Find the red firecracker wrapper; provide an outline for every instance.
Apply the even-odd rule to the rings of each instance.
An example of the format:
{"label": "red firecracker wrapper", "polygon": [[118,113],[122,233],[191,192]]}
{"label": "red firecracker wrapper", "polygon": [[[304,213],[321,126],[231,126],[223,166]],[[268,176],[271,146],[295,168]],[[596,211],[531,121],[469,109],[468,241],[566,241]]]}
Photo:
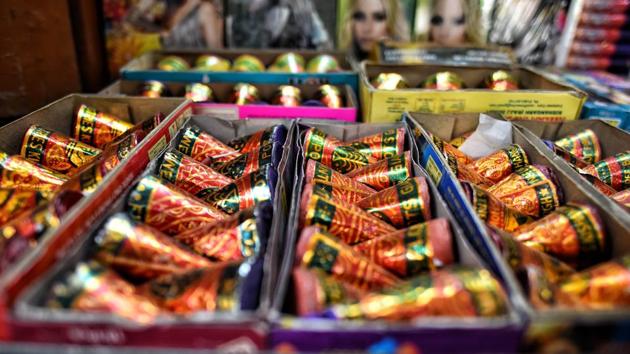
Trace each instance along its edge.
{"label": "red firecracker wrapper", "polygon": [[308,160],[306,169],[305,180],[306,183],[315,182],[322,182],[322,183],[341,187],[348,190],[354,190],[356,193],[365,197],[376,192],[371,188],[362,183],[354,181],[354,180],[314,160]]}
{"label": "red firecracker wrapper", "polygon": [[98,247],[96,258],[104,264],[135,280],[148,280],[162,275],[174,273],[184,270],[196,269],[211,266],[210,261],[192,252],[176,242],[170,237],[151,227],[131,220],[127,214],[119,213],[110,217],[96,239]]}
{"label": "red firecracker wrapper", "polygon": [[277,181],[277,174],[274,168],[270,165],[266,165],[257,171],[244,176],[236,180],[232,183],[204,197],[203,200],[215,206],[228,214],[233,214],[237,212],[254,206],[261,202],[273,200]]}
{"label": "red firecracker wrapper", "polygon": [[41,193],[34,191],[21,190],[0,188],[0,226],[15,218],[21,214],[46,202],[46,200]]}
{"label": "red firecracker wrapper", "polygon": [[589,182],[599,191],[603,194],[610,197],[617,193],[617,191],[612,187],[602,181],[598,178],[592,175],[585,173],[579,172],[581,176]]}
{"label": "red firecracker wrapper", "polygon": [[460,148],[460,147],[466,140],[474,131],[470,131],[470,132],[465,133],[462,135],[454,138],[448,142],[449,144],[458,149]]}
{"label": "red firecracker wrapper", "polygon": [[611,198],[620,204],[628,208],[630,208],[630,188],[625,190],[617,193],[611,196]]}
{"label": "red firecracker wrapper", "polygon": [[529,247],[547,253],[571,264],[587,265],[600,260],[604,253],[606,240],[603,226],[595,209],[587,205],[575,203],[567,203],[545,217],[535,222],[520,227],[514,231],[514,238]]}
{"label": "red firecracker wrapper", "polygon": [[354,180],[365,184],[373,188],[378,191],[391,187],[412,177],[413,173],[411,169],[411,161],[410,152],[408,151],[402,155],[398,155],[358,169],[351,172],[345,175]]}
{"label": "red firecracker wrapper", "polygon": [[379,160],[396,156],[402,154],[404,150],[404,128],[394,128],[386,130],[383,132],[363,137],[355,140],[348,145],[353,147],[366,156],[372,156],[374,159]]}
{"label": "red firecracker wrapper", "polygon": [[487,191],[511,208],[523,214],[536,218],[538,218],[548,214],[562,204],[563,200],[562,190],[553,171],[549,167],[538,165],[529,165],[518,170],[502,180],[498,183],[488,188]]}
{"label": "red firecracker wrapper", "polygon": [[81,167],[86,165],[95,159],[102,151],[78,141],[58,133],[53,132],[38,126],[32,125],[25,134],[22,143],[21,155],[28,160],[56,171],[70,176],[77,172]]}
{"label": "red firecracker wrapper", "polygon": [[10,156],[0,150],[0,188],[5,188],[26,191],[36,191],[42,193],[46,198],[50,197],[68,180],[67,176],[63,175],[44,167],[35,164],[18,155]]}
{"label": "red firecracker wrapper", "polygon": [[318,195],[332,200],[336,200],[352,204],[355,204],[365,198],[361,193],[353,189],[347,187],[343,187],[338,185],[330,184],[326,182],[310,182],[308,188],[313,188],[313,193]]}
{"label": "red firecracker wrapper", "polygon": [[449,167],[454,174],[459,178],[463,177],[460,172],[461,167],[466,165],[474,161],[468,156],[454,146],[450,144],[445,142],[441,139],[435,135],[431,134],[432,139],[437,148],[446,160]]}
{"label": "red firecracker wrapper", "polygon": [[463,179],[471,182],[477,184],[490,186],[495,184],[515,171],[529,164],[529,161],[526,153],[519,145],[513,144],[506,148],[497,151],[485,157],[476,160],[467,165],[460,166],[460,171]]}
{"label": "red firecracker wrapper", "polygon": [[507,297],[498,280],[492,276],[488,270],[475,268],[452,268],[433,271],[416,277],[392,287],[368,294],[356,303],[348,305],[337,305],[332,307],[327,315],[342,319],[358,319],[411,320],[415,318],[437,316],[464,317],[491,317],[504,315],[507,311]]}
{"label": "red firecracker wrapper", "polygon": [[373,157],[364,155],[356,149],[350,146],[346,146],[340,141],[315,128],[309,128],[304,135],[304,153],[306,158],[317,161],[332,168],[338,172],[345,173],[355,170],[377,161]]}
{"label": "red firecracker wrapper", "polygon": [[113,115],[98,111],[86,105],[82,104],[78,109],[75,117],[74,130],[74,134],[73,138],[84,143],[97,148],[102,148],[133,127],[134,125]]}
{"label": "red firecracker wrapper", "polygon": [[126,319],[144,324],[152,323],[161,312],[154,302],[138,293],[137,289],[131,284],[124,280],[111,270],[104,267],[95,261],[81,262],[68,274],[64,278],[53,284],[47,303],[47,307],[72,309],[87,312],[112,313]]}
{"label": "red firecracker wrapper", "polygon": [[178,137],[176,144],[176,149],[182,153],[192,157],[194,159],[207,165],[218,163],[223,163],[231,160],[241,155],[240,153],[203,131],[198,127],[194,125],[188,125]]}
{"label": "red firecracker wrapper", "polygon": [[588,166],[582,169],[581,172],[592,175],[613,188],[617,191],[621,191],[630,188],[630,150],[607,158],[594,164]]}
{"label": "red firecracker wrapper", "polygon": [[307,268],[319,269],[331,275],[339,281],[347,283],[359,289],[372,291],[397,284],[401,280],[391,273],[354,250],[336,237],[316,227],[309,227],[302,230],[296,252],[296,265],[301,265]]}
{"label": "red firecracker wrapper", "polygon": [[160,177],[173,184],[180,189],[198,197],[202,199],[213,192],[222,188],[235,181],[223,175],[209,167],[177,151],[173,150],[164,153],[159,169],[159,173]]}
{"label": "red firecracker wrapper", "polygon": [[146,176],[139,181],[128,196],[127,203],[127,209],[131,216],[137,221],[144,223],[170,235],[175,235],[194,228],[226,218],[226,214],[210,205],[204,203],[190,195],[175,188],[162,179],[152,176]]}
{"label": "red firecracker wrapper", "polygon": [[425,177],[415,177],[371,195],[360,201],[357,205],[369,213],[399,229],[429,220],[431,218],[430,203],[430,196]]}
{"label": "red firecracker wrapper", "polygon": [[280,143],[262,145],[260,149],[250,151],[230,161],[216,167],[216,171],[232,179],[237,179],[243,176],[254,172],[267,165],[271,165],[277,169],[279,163],[284,149]]}
{"label": "red firecracker wrapper", "polygon": [[353,244],[377,237],[381,235],[387,234],[397,230],[392,226],[371,215],[357,206],[342,201],[329,199],[318,194],[313,190],[311,184],[304,187],[300,207],[300,219],[301,225],[306,226],[315,225],[328,232],[338,237],[347,244]]}
{"label": "red firecracker wrapper", "polygon": [[473,184],[464,181],[460,181],[461,186],[466,193],[474,210],[481,220],[492,226],[510,233],[522,225],[535,221],[532,217],[523,214],[516,210],[510,208],[504,203],[485,190]]}
{"label": "red firecracker wrapper", "polygon": [[565,160],[575,168],[583,168],[590,164],[581,159],[577,157],[567,150],[557,145],[553,142],[548,140],[543,140],[543,143],[552,151],[558,156]]}
{"label": "red firecracker wrapper", "polygon": [[233,149],[243,154],[260,149],[262,146],[275,143],[284,144],[286,138],[287,130],[283,125],[276,125],[246,136],[232,140],[227,145]]}
{"label": "red firecracker wrapper", "polygon": [[322,270],[315,268],[308,269],[304,267],[296,267],[293,271],[293,282],[295,291],[296,311],[298,316],[306,316],[320,313],[330,306],[337,304],[351,303],[358,300],[367,293],[347,283],[339,281]]}
{"label": "red firecracker wrapper", "polygon": [[357,244],[353,248],[384,268],[403,278],[419,274],[423,272],[454,263],[452,239],[449,225],[447,219],[439,218],[424,223],[418,224],[405,229]]}
{"label": "red firecracker wrapper", "polygon": [[579,159],[591,164],[598,162],[601,158],[601,148],[599,140],[595,133],[591,129],[587,129],[574,135],[571,135],[555,141],[554,143]]}

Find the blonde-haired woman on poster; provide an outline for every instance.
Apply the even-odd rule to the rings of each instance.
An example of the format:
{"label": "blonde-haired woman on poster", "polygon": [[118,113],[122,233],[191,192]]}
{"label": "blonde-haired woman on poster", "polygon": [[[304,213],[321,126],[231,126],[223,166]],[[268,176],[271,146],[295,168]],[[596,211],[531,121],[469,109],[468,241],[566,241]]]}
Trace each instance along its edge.
{"label": "blonde-haired woman on poster", "polygon": [[467,43],[472,44],[484,44],[480,32],[480,1],[462,0],[431,0],[431,12],[429,36],[430,41],[440,45],[449,46],[459,45]]}
{"label": "blonde-haired woman on poster", "polygon": [[380,40],[389,39],[399,41],[409,41],[409,27],[398,0],[349,0],[349,9],[346,13],[343,23],[344,27],[340,34],[340,48],[348,50],[357,60],[361,60],[366,59],[369,53]]}

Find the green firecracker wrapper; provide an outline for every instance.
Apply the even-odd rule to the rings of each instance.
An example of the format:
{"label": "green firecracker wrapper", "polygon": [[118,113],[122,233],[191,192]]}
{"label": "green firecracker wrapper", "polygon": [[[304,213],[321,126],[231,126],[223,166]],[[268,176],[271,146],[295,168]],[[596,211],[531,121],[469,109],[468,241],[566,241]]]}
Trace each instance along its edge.
{"label": "green firecracker wrapper", "polygon": [[410,151],[403,154],[386,159],[355,170],[345,175],[356,181],[364,184],[378,191],[391,187],[406,180],[412,176]]}
{"label": "green firecracker wrapper", "polygon": [[349,144],[363,154],[367,156],[371,156],[377,160],[381,160],[385,158],[390,158],[402,154],[404,146],[404,128],[393,128],[377,134],[367,136],[357,139]]}
{"label": "green firecracker wrapper", "polygon": [[571,135],[555,141],[554,144],[564,149],[574,156],[588,163],[592,164],[599,161],[601,158],[601,148],[599,140],[595,133],[591,129],[587,129],[574,135]]}
{"label": "green firecracker wrapper", "polygon": [[617,191],[621,191],[630,187],[630,150],[610,157],[581,169],[581,172],[587,174],[592,175],[613,188]]}
{"label": "green firecracker wrapper", "polygon": [[344,143],[329,135],[315,128],[309,128],[304,135],[304,153],[306,158],[317,161],[332,168],[338,172],[345,173],[355,170],[377,161],[370,156],[366,156],[354,148],[349,146],[344,146]]}

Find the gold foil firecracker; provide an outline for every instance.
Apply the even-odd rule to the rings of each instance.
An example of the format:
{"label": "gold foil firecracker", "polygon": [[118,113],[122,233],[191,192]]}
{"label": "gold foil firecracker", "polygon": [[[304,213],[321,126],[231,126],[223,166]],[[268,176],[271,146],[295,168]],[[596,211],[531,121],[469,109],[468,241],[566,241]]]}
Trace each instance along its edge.
{"label": "gold foil firecracker", "polygon": [[38,126],[32,125],[25,134],[22,142],[21,155],[28,160],[61,173],[71,176],[75,173],[82,167],[94,160],[101,152],[101,150],[58,133],[53,132]]}
{"label": "gold foil firecracker", "polygon": [[568,203],[541,219],[520,227],[513,232],[514,238],[527,246],[552,255],[570,264],[589,264],[596,261],[602,257],[605,251],[606,240],[603,227],[596,209],[588,205],[575,203]]}
{"label": "gold foil firecracker", "polygon": [[353,191],[352,195],[336,195],[347,202],[353,202],[356,198],[361,199],[375,193],[373,189],[362,183],[356,181],[338,172],[323,164],[314,160],[308,160],[306,169],[305,178],[305,183],[319,183],[331,186],[330,188],[325,188],[332,192],[335,187],[349,191]]}
{"label": "gold foil firecracker", "polygon": [[411,159],[410,152],[408,151],[403,154],[394,156],[352,171],[345,175],[356,181],[363,183],[378,191],[388,188],[405,181],[413,175],[411,168]]}
{"label": "gold foil firecracker", "polygon": [[459,149],[470,135],[472,135],[473,131],[465,133],[463,135],[456,137],[449,141],[448,143],[457,149]]}
{"label": "gold foil firecracker", "polygon": [[486,78],[485,83],[486,88],[497,91],[504,91],[515,90],[519,89],[518,83],[516,79],[509,72],[501,70],[493,72],[490,76]]}
{"label": "gold foil firecracker", "polygon": [[435,316],[464,317],[493,317],[507,314],[507,297],[499,281],[492,276],[488,270],[476,268],[461,268],[457,267],[438,270],[420,275],[392,287],[368,294],[356,303],[348,305],[337,305],[330,308],[333,315],[340,319],[356,319],[411,320],[415,318]]}
{"label": "gold foil firecracker", "polygon": [[13,189],[0,188],[0,226],[15,218],[21,214],[38,206],[47,201],[42,194],[36,191],[21,190]]}
{"label": "gold foil firecracker", "polygon": [[408,88],[409,86],[405,79],[399,74],[395,73],[380,73],[371,83],[376,89],[383,90],[395,90]]}
{"label": "gold foil firecracker", "polygon": [[231,160],[241,155],[239,152],[231,148],[209,134],[203,131],[197,125],[188,125],[178,137],[176,143],[176,149],[183,154],[190,156],[194,159],[207,165],[215,163],[223,163]]}
{"label": "gold foil firecracker", "polygon": [[630,188],[630,150],[607,158],[601,161],[597,162],[582,169],[581,172],[594,176],[613,188],[617,191],[621,191]]}
{"label": "gold foil firecracker", "polygon": [[74,134],[73,138],[86,144],[100,149],[112,142],[134,126],[134,125],[113,115],[98,111],[84,104],[78,108],[76,115],[74,129]]}
{"label": "gold foil firecracker", "polygon": [[36,191],[41,193],[47,198],[51,197],[69,178],[66,176],[41,166],[35,164],[18,155],[10,156],[0,150],[0,188],[14,189],[22,191]]}
{"label": "gold foil firecracker", "polygon": [[427,222],[414,225],[406,229],[401,230],[366,241],[353,246],[354,250],[359,252],[384,268],[403,278],[417,275],[423,272],[446,266],[454,262],[453,245],[449,224],[445,218],[438,218]]}
{"label": "gold foil firecracker", "polygon": [[343,98],[340,90],[336,87],[332,85],[326,84],[319,87],[315,95],[315,99],[321,103],[325,106],[329,108],[340,108],[344,107]]}
{"label": "gold foil firecracker", "polygon": [[356,205],[376,217],[399,229],[407,227],[431,219],[430,202],[430,196],[428,186],[424,177],[410,178],[394,186],[373,194],[360,201]]}
{"label": "gold foil firecracker", "polygon": [[359,300],[366,292],[359,289],[347,283],[339,281],[322,270],[315,268],[308,269],[304,267],[295,267],[292,274],[295,294],[296,310],[298,316],[304,316],[322,313],[328,307],[337,304],[351,303]]}
{"label": "gold foil firecracker", "polygon": [[190,70],[190,66],[186,60],[181,57],[172,55],[173,56],[167,56],[163,58],[158,62],[157,67],[159,70],[168,71],[185,71]]}
{"label": "gold foil firecracker", "polygon": [[251,55],[246,54],[238,56],[233,62],[232,65],[232,71],[243,72],[261,72],[265,71],[265,65],[259,59]]}
{"label": "gold foil firecracker", "polygon": [[198,197],[203,198],[215,191],[220,189],[233,182],[232,179],[223,175],[209,167],[196,161],[192,158],[175,150],[171,150],[166,152],[163,156],[162,161],[159,167],[159,176],[182,190]]}
{"label": "gold foil firecracker", "polygon": [[317,161],[342,173],[346,173],[355,170],[377,161],[370,156],[366,156],[354,148],[349,146],[344,146],[344,143],[316,128],[309,128],[304,135],[304,153],[306,158]]}
{"label": "gold foil firecracker", "polygon": [[168,92],[168,89],[165,84],[159,81],[153,80],[149,80],[144,83],[142,89],[140,93],[141,96],[151,98],[158,98],[166,96]]}
{"label": "gold foil firecracker", "polygon": [[254,172],[267,165],[273,165],[278,153],[281,153],[281,146],[278,144],[269,144],[262,146],[257,150],[253,150],[238,157],[215,168],[217,172],[232,179],[237,179],[243,176]]}
{"label": "gold foil firecracker", "polygon": [[355,140],[349,144],[351,146],[358,150],[365,155],[370,156],[377,160],[394,157],[403,154],[405,134],[404,128],[394,128],[383,131],[384,132],[363,137]]}
{"label": "gold foil firecracker", "polygon": [[257,171],[244,176],[236,180],[232,183],[204,197],[203,200],[218,208],[228,214],[233,214],[237,212],[254,206],[262,202],[272,200],[274,195],[277,176],[275,169],[270,164],[262,167]]}
{"label": "gold foil firecracker", "polygon": [[515,171],[529,164],[529,160],[526,153],[519,145],[513,144],[506,148],[497,151],[487,156],[478,159],[466,165],[461,166],[460,170],[462,179],[466,180],[479,185],[485,185],[489,186],[495,184]]}
{"label": "gold foil firecracker", "polygon": [[611,198],[620,204],[628,208],[630,208],[630,189],[626,189],[622,191],[615,194],[611,196]]}
{"label": "gold foil firecracker", "polygon": [[229,60],[223,58],[218,56],[212,55],[200,55],[195,61],[194,70],[211,71],[229,71],[231,65]]}
{"label": "gold foil firecracker", "polygon": [[451,170],[458,178],[462,178],[461,168],[466,165],[474,161],[468,156],[458,149],[452,145],[443,141],[443,140],[434,134],[430,134],[432,141],[436,145],[437,149],[442,155],[445,159],[448,165]]}
{"label": "gold foil firecracker", "polygon": [[325,54],[321,54],[316,56],[309,60],[306,67],[306,71],[310,73],[322,73],[337,72],[342,70],[340,64],[334,56]]}
{"label": "gold foil firecracker", "polygon": [[97,248],[96,259],[129,278],[136,280],[148,280],[163,275],[182,271],[207,267],[211,265],[210,261],[201,256],[194,253],[184,247],[172,238],[149,226],[131,220],[129,216],[123,213],[119,213],[110,217],[96,239]]}
{"label": "gold foil firecracker", "polygon": [[372,291],[392,286],[400,282],[399,278],[354,250],[336,237],[316,227],[309,227],[302,230],[296,251],[296,266],[303,266],[310,269],[319,269],[332,276],[340,282],[344,282],[364,291]]}
{"label": "gold foil firecracker", "polygon": [[579,159],[591,164],[598,162],[601,158],[602,152],[599,140],[595,133],[590,129],[587,129],[576,134],[572,135],[556,140],[554,144],[564,149]]}
{"label": "gold foil firecracker", "polygon": [[288,107],[295,107],[300,106],[302,101],[300,89],[294,86],[288,85],[280,85],[276,91],[272,100],[272,105],[278,105]]}
{"label": "gold foil firecracker", "polygon": [[74,269],[62,279],[53,284],[46,306],[53,308],[59,308],[72,309],[85,312],[111,313],[131,321],[149,325],[162,312],[154,302],[138,293],[137,289],[131,284],[120,277],[115,272],[104,267],[96,261],[79,262]]}
{"label": "gold foil firecracker", "polygon": [[159,178],[152,176],[146,176],[135,185],[128,197],[126,208],[134,220],[144,223],[170,235],[175,235],[194,228],[226,218],[226,214],[210,205],[202,202],[191,195],[181,191]]}
{"label": "gold foil firecracker", "polygon": [[452,72],[446,71],[444,72],[439,72],[428,77],[423,84],[423,87],[427,89],[432,89],[444,91],[445,90],[458,90],[463,88],[463,82],[461,78],[456,74]]}
{"label": "gold foil firecracker", "polygon": [[488,188],[487,191],[511,208],[523,214],[536,218],[544,216],[550,213],[563,203],[563,198],[562,190],[552,170],[546,166],[538,165],[529,165],[518,170],[502,180],[498,183]]}
{"label": "gold foil firecracker", "polygon": [[261,130],[249,135],[235,139],[227,143],[228,146],[242,154],[258,150],[263,146],[272,144],[276,142],[283,144],[286,138],[286,128],[281,125],[276,125],[271,127]]}
{"label": "gold foil firecracker", "polygon": [[315,225],[328,232],[336,236],[344,242],[350,245],[396,231],[394,227],[371,215],[357,206],[342,201],[329,199],[312,189],[312,185],[306,185],[303,192],[300,207],[300,219],[301,225],[306,226]]}
{"label": "gold foil firecracker", "polygon": [[186,85],[185,90],[185,98],[192,100],[194,102],[206,102],[214,100],[213,91],[209,85],[201,83],[195,83]]}
{"label": "gold foil firecracker", "polygon": [[246,83],[237,83],[234,87],[227,102],[239,105],[253,104],[261,100],[260,99],[258,88],[256,86]]}
{"label": "gold foil firecracker", "polygon": [[277,57],[274,62],[269,68],[269,71],[277,72],[300,73],[304,72],[305,60],[301,55],[292,52],[288,52]]}

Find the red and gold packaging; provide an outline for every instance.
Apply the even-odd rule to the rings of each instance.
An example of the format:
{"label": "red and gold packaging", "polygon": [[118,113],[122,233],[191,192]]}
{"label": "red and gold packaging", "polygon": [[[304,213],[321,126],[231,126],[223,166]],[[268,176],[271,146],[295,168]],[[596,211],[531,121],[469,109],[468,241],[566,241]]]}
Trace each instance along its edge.
{"label": "red and gold packaging", "polygon": [[286,138],[287,130],[283,125],[276,125],[246,136],[234,139],[227,144],[228,146],[242,154],[257,150],[259,150],[262,146],[275,143],[284,144]]}
{"label": "red and gold packaging", "polygon": [[238,157],[230,161],[216,167],[216,171],[232,179],[237,179],[243,176],[254,172],[267,165],[272,165],[277,166],[282,154],[282,146],[279,144],[267,144],[256,150],[253,150]]}
{"label": "red and gold packaging", "polygon": [[35,125],[32,125],[25,134],[22,143],[21,155],[28,160],[69,176],[78,171],[78,169],[94,160],[102,151],[70,138]]}
{"label": "red and gold packaging", "polygon": [[354,250],[359,252],[384,268],[401,277],[405,278],[454,263],[453,244],[449,225],[447,219],[439,218],[423,223],[414,225],[406,229],[372,239],[353,246]]}
{"label": "red and gold packaging", "polygon": [[344,242],[350,245],[393,232],[397,230],[392,226],[371,215],[357,206],[342,201],[329,199],[313,192],[312,185],[306,185],[303,192],[300,207],[300,219],[301,225],[306,226],[315,225],[328,232],[338,237]]}
{"label": "red and gold packaging", "polygon": [[0,188],[0,226],[1,226],[23,213],[40,205],[47,201],[41,193],[34,191],[10,189]]}
{"label": "red and gold packaging", "polygon": [[340,91],[337,87],[327,84],[319,87],[317,92],[314,98],[325,106],[329,108],[340,108],[344,107],[343,102],[343,97]]}
{"label": "red and gold packaging", "polygon": [[154,80],[150,80],[145,82],[142,88],[141,96],[151,98],[158,98],[162,97],[166,95],[168,90],[165,84],[159,81]]}
{"label": "red and gold packaging", "polygon": [[345,146],[341,141],[315,128],[309,128],[304,135],[304,153],[306,158],[317,161],[332,168],[338,172],[345,173],[352,171],[377,161],[370,156],[366,156],[354,148],[349,146]]}
{"label": "red and gold packaging", "polygon": [[139,294],[134,286],[118,276],[115,272],[104,267],[94,260],[87,262],[80,262],[71,273],[66,275],[64,279],[57,282],[52,286],[51,293],[47,302],[47,306],[53,308],[65,308],[88,312],[111,313],[126,319],[144,324],[152,323],[161,311],[153,301]]}
{"label": "red and gold packaging", "polygon": [[465,317],[492,317],[507,314],[507,297],[498,280],[493,277],[488,270],[475,268],[452,268],[439,270],[424,274],[389,288],[366,295],[359,302],[348,305],[336,305],[330,310],[333,316],[340,319],[359,319],[410,320],[414,318],[436,316]]}
{"label": "red and gold packaging", "polygon": [[159,174],[161,178],[173,184],[180,189],[198,197],[202,199],[213,192],[233,182],[232,179],[221,174],[211,168],[196,161],[190,157],[174,150],[165,153],[159,168]]}
{"label": "red and gold packaging", "polygon": [[216,264],[210,267],[162,276],[143,285],[140,289],[141,293],[152,299],[163,308],[177,314],[187,314],[200,311],[219,312],[233,312],[240,309],[240,294],[242,290],[243,281],[250,266],[243,266],[243,263],[225,262]]}
{"label": "red and gold packaging", "polygon": [[548,214],[562,204],[563,200],[562,190],[553,171],[548,167],[540,165],[529,165],[516,171],[496,184],[488,188],[487,191],[511,208],[523,214],[536,218],[538,218]]}
{"label": "red and gold packaging", "polygon": [[175,235],[194,228],[226,218],[226,214],[210,205],[204,203],[184,192],[180,191],[160,178],[152,176],[146,176],[139,181],[128,196],[127,203],[127,209],[133,219],[153,227],[169,235]]}
{"label": "red and gold packaging", "polygon": [[592,175],[586,173],[578,172],[581,176],[589,182],[599,191],[603,194],[610,197],[611,197],[618,192],[612,187],[602,181],[598,178]]}
{"label": "red and gold packaging", "polygon": [[630,208],[630,189],[626,189],[611,196],[611,198],[620,204],[628,208]]}
{"label": "red and gold packaging", "polygon": [[430,134],[432,139],[437,148],[441,153],[446,160],[448,165],[451,170],[458,178],[462,177],[461,171],[461,167],[466,165],[474,161],[468,156],[452,145],[445,142],[434,134]]}
{"label": "red and gold packaging", "polygon": [[197,161],[209,165],[216,163],[224,163],[233,159],[241,155],[239,152],[231,148],[194,125],[189,125],[178,137],[176,142],[177,150],[186,155],[190,156]]}
{"label": "red and gold packaging", "polygon": [[393,128],[377,134],[367,136],[357,139],[349,144],[363,154],[367,156],[371,156],[377,160],[394,157],[403,153],[404,145],[404,128]]}
{"label": "red and gold packaging", "polygon": [[412,176],[410,151],[408,151],[403,154],[395,156],[352,171],[345,175],[356,181],[363,183],[378,191],[391,187],[406,180]]}
{"label": "red and gold packaging", "polygon": [[332,276],[339,281],[347,283],[359,289],[372,291],[392,286],[400,282],[397,277],[380,266],[374,263],[334,236],[316,227],[309,227],[302,230],[296,251],[296,266],[301,265],[310,269],[319,269]]}
{"label": "red and gold packaging", "polygon": [[78,109],[76,115],[74,129],[74,134],[73,138],[84,143],[99,149],[110,143],[129,129],[133,128],[133,124],[123,120],[113,115],[98,111],[86,105],[82,104]]}
{"label": "red and gold packaging", "polygon": [[261,236],[258,231],[255,218],[252,210],[245,210],[227,218],[208,225],[204,225],[194,229],[189,230],[176,236],[177,240],[189,246],[198,253],[217,261],[238,261],[259,255],[262,249],[262,243]]}
{"label": "red and gold packaging", "polygon": [[18,155],[10,156],[0,150],[0,188],[14,189],[24,191],[36,191],[41,193],[48,198],[52,196],[69,178],[63,175],[44,167],[35,164]]}
{"label": "red and gold packaging", "polygon": [[473,131],[465,133],[464,134],[455,138],[454,138],[448,142],[451,145],[457,149],[459,149],[470,135],[472,135]]}
{"label": "red and gold packaging", "polygon": [[213,90],[209,85],[202,83],[194,83],[186,85],[185,89],[185,93],[184,97],[193,101],[194,102],[210,102],[214,100]]}
{"label": "red and gold packaging", "polygon": [[590,128],[583,131],[555,141],[554,144],[564,149],[574,156],[588,163],[592,164],[600,160],[602,152],[599,140],[595,133]]}
{"label": "red and gold packaging", "polygon": [[310,182],[306,184],[313,190],[313,193],[328,199],[334,200],[338,200],[347,203],[354,204],[365,198],[358,192],[356,190],[341,186],[332,184],[325,182]]}
{"label": "red and gold packaging", "polygon": [[468,197],[473,209],[481,220],[492,226],[510,233],[522,225],[535,221],[532,217],[523,214],[516,210],[510,208],[504,203],[483,189],[469,182],[459,181],[462,187]]}
{"label": "red and gold packaging", "polygon": [[485,80],[485,84],[486,88],[497,91],[502,91],[515,90],[519,89],[517,81],[508,71],[499,70],[494,72]]}
{"label": "red and gold packaging", "polygon": [[228,102],[238,105],[254,104],[260,100],[259,92],[257,87],[253,85],[245,83],[239,83],[235,85],[229,98]]}
{"label": "red and gold packaging", "polygon": [[452,72],[446,71],[444,72],[439,72],[428,77],[424,82],[423,87],[427,89],[444,90],[458,90],[463,88],[463,82],[461,78],[456,74]]}
{"label": "red and gold packaging", "polygon": [[408,88],[408,84],[404,78],[400,74],[394,73],[380,73],[371,83],[376,89],[385,90],[394,90]]}
{"label": "red and gold packaging", "polygon": [[139,280],[148,280],[163,275],[182,271],[207,267],[211,265],[210,261],[192,252],[176,242],[172,238],[149,226],[131,220],[127,214],[119,213],[110,217],[96,239],[98,247],[96,257],[99,261],[132,279]]}
{"label": "red and gold packaging", "polygon": [[603,226],[596,210],[591,206],[575,203],[567,203],[545,217],[535,222],[520,227],[514,231],[514,238],[527,246],[554,256],[571,264],[588,264],[596,261],[603,256],[606,241]]}
{"label": "red and gold packaging", "polygon": [[262,167],[257,171],[244,176],[236,180],[232,183],[214,192],[203,198],[203,200],[215,206],[228,214],[233,214],[237,212],[254,206],[259,203],[272,200],[275,192],[275,188],[277,180],[277,174],[274,168],[270,164]]}
{"label": "red and gold packaging", "polygon": [[548,140],[543,140],[543,143],[558,156],[566,161],[574,167],[579,168],[583,168],[590,165],[582,159],[578,158],[567,150],[557,145],[553,142]]}
{"label": "red and gold packaging", "polygon": [[305,61],[303,57],[299,54],[293,52],[290,52],[279,55],[272,64],[268,69],[269,71],[274,72],[302,73],[305,69]]}
{"label": "red and gold packaging", "polygon": [[461,166],[459,170],[463,179],[477,184],[490,186],[495,184],[515,171],[529,164],[529,160],[524,150],[518,144],[513,144],[506,148],[497,151],[489,155],[476,160],[466,165]]}
{"label": "red and gold packaging", "polygon": [[621,191],[630,188],[630,151],[626,151],[600,161],[586,167],[581,170],[584,173],[594,176],[613,188],[617,191]]}
{"label": "red and gold packaging", "polygon": [[357,301],[367,293],[345,282],[340,282],[320,269],[316,268],[308,269],[304,267],[296,267],[293,271],[293,283],[295,291],[296,311],[297,315],[302,316],[306,316],[321,313],[329,306],[337,304],[351,303]]}
{"label": "red and gold packaging", "polygon": [[407,227],[431,219],[430,202],[430,196],[428,186],[424,177],[417,177],[408,179],[394,186],[373,194],[365,198],[355,205],[371,214],[399,229]]}
{"label": "red and gold packaging", "polygon": [[300,89],[294,86],[288,85],[282,85],[278,87],[278,88],[272,100],[272,105],[279,105],[287,107],[295,107],[300,106],[302,101]]}
{"label": "red and gold packaging", "polygon": [[[362,183],[356,181],[314,160],[308,160],[306,169],[305,180],[306,183],[310,183],[319,182],[327,185],[338,186],[346,190],[350,190],[354,191],[354,194],[364,197],[366,197],[376,192],[374,190]],[[347,201],[348,201],[348,198],[342,198]]]}

